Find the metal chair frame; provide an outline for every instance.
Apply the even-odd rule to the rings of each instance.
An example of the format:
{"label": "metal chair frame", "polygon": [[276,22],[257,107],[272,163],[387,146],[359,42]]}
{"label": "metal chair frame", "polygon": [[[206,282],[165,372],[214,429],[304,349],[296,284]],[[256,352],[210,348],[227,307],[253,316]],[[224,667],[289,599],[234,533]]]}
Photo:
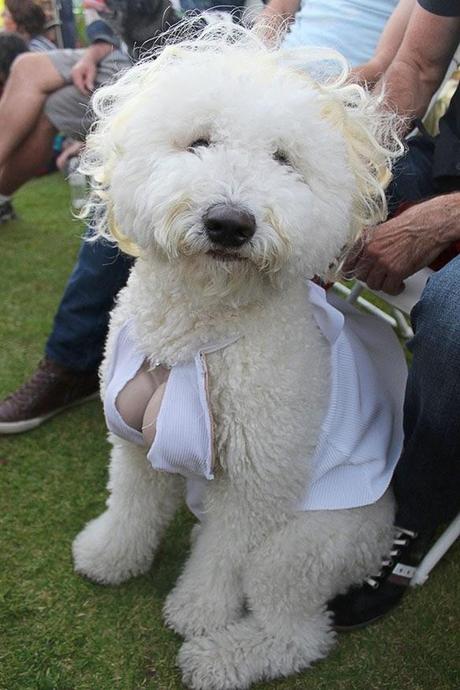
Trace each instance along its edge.
{"label": "metal chair frame", "polygon": [[[411,294],[409,299],[390,296],[380,292],[373,292],[390,306],[391,315],[384,311],[364,297],[362,297],[362,291],[370,289],[363,283],[357,280],[351,288],[339,283],[334,283],[333,289],[350,303],[356,304],[363,309],[390,324],[405,339],[412,337],[413,333],[409,320],[410,309],[419,300],[425,281],[429,277],[430,269],[425,269],[408,281]],[[411,580],[411,586],[423,585],[428,578],[431,571],[452,545],[460,536],[460,512],[438,538],[417,568],[415,574]]]}

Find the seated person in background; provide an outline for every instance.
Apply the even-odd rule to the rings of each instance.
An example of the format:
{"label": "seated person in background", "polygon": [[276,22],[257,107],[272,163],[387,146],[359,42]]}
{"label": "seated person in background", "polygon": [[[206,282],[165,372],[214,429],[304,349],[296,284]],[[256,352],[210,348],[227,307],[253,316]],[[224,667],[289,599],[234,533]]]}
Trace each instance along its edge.
{"label": "seated person in background", "polygon": [[45,13],[38,3],[28,0],[6,0],[3,15],[4,27],[5,31],[18,33],[27,43],[30,51],[35,52],[44,52],[51,51],[56,49],[56,45],[45,36],[47,22]]}
{"label": "seated person in background", "polygon": [[[36,0],[43,9],[47,18],[47,36],[58,44],[59,48],[66,48],[75,49],[77,40],[73,0]],[[56,30],[59,26],[59,41],[57,41]]]}
{"label": "seated person in background", "polygon": [[11,66],[18,55],[29,51],[28,47],[25,41],[17,33],[0,32],[0,98],[1,96],[10,72]]}
{"label": "seated person in background", "polygon": [[[353,67],[368,61],[373,54],[379,41],[383,41],[383,46],[379,53],[379,65],[374,64],[380,75],[390,63],[400,44],[412,10],[416,0],[377,0],[368,3],[355,0],[269,0],[268,4],[256,19],[256,23],[268,40],[276,40],[278,32],[289,23],[289,29],[283,39],[283,47],[292,48],[299,46],[321,46],[333,48],[343,54]],[[369,65],[374,66],[372,60]]]}
{"label": "seated person in background", "polygon": [[[108,3],[91,0],[87,0],[88,35],[91,45],[85,50],[56,50],[45,55],[25,55],[14,63],[9,81],[0,105],[0,223],[15,218],[11,196],[23,184],[48,165],[52,154],[52,142],[56,133],[60,132],[71,138],[83,141],[91,123],[89,104],[92,91],[131,65],[132,59],[126,52],[120,50],[121,42],[104,17],[123,27],[123,36],[133,56],[147,40],[146,49],[166,29],[178,21],[179,17],[168,0],[138,2],[134,6],[125,1],[112,0]],[[105,13],[101,16],[94,12],[95,7]]]}
{"label": "seated person in background", "polygon": [[119,50],[120,42],[106,23],[92,20],[87,29],[91,44],[86,50],[56,50],[45,53],[29,53],[19,56],[14,62],[0,104],[0,223],[15,217],[10,197],[19,187],[48,165],[52,155],[52,143],[57,132],[62,132],[74,138],[84,139],[89,120],[85,120],[91,93],[95,87],[114,77],[120,70],[128,67],[131,63],[129,56]]}

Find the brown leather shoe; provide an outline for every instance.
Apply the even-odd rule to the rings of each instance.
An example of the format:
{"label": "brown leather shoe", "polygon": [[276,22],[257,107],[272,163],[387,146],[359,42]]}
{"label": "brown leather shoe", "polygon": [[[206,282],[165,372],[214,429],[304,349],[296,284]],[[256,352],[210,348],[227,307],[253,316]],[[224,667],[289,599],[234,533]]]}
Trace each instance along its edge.
{"label": "brown leather shoe", "polygon": [[97,371],[91,372],[83,372],[63,367],[50,359],[44,358],[33,375],[16,391],[0,402],[0,434],[11,434],[24,432],[39,426],[51,417],[67,408],[97,397],[99,386]]}

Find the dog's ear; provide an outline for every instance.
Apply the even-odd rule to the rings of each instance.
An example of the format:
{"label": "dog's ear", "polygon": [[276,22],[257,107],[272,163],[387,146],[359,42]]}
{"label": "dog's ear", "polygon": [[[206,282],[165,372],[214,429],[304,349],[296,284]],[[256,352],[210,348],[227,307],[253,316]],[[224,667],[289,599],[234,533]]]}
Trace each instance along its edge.
{"label": "dog's ear", "polygon": [[136,258],[141,256],[142,252],[139,246],[122,232],[121,232],[116,223],[112,210],[109,205],[107,212],[107,224],[110,236],[117,244],[123,253]]}
{"label": "dog's ear", "polygon": [[352,214],[348,240],[341,254],[330,268],[328,280],[336,280],[341,277],[343,263],[351,248],[361,239],[366,228],[371,227],[385,220],[387,216],[387,202],[385,192],[392,178],[392,165],[396,157],[403,153],[404,147],[398,135],[400,122],[397,116],[385,108],[382,98],[373,95],[357,84],[347,83],[329,95],[322,109],[322,115],[336,128],[342,133],[346,148],[349,167],[355,179],[355,190],[352,201]]}
{"label": "dog's ear", "polygon": [[117,227],[112,209],[111,186],[113,173],[123,156],[127,128],[130,124],[131,117],[136,108],[136,96],[146,88],[155,89],[155,84],[160,67],[155,61],[149,60],[139,64],[128,70],[116,81],[98,89],[91,101],[96,120],[87,138],[85,150],[81,160],[80,170],[91,178],[91,194],[81,216],[89,218],[94,237],[101,236],[112,242],[116,242],[124,252],[134,256],[140,256],[140,249],[124,232]]}
{"label": "dog's ear", "polygon": [[[385,191],[392,177],[391,172],[393,161],[405,151],[398,134],[402,130],[400,118],[385,106],[383,93],[375,95],[362,86],[351,81],[349,65],[341,54],[327,49],[296,49],[291,51],[280,51],[284,64],[299,77],[309,82],[309,86],[317,92],[320,103],[322,117],[342,135],[348,160],[348,166],[355,180],[351,219],[348,235],[348,241],[343,254],[360,238],[365,228],[383,221],[387,215],[387,207]],[[341,261],[339,257],[332,268],[330,278],[335,279],[340,273]]]}
{"label": "dog's ear", "polygon": [[355,194],[353,201],[353,221],[350,230],[350,241],[356,239],[364,229],[385,219],[387,212],[385,190],[390,181],[393,161],[405,151],[398,134],[402,130],[400,118],[385,106],[383,93],[377,94],[350,80],[350,68],[344,57],[336,51],[324,48],[300,48],[288,50],[279,50],[279,63],[307,83],[309,87],[316,91],[321,105],[321,115],[337,130],[342,134],[347,153],[349,167],[356,181]]}

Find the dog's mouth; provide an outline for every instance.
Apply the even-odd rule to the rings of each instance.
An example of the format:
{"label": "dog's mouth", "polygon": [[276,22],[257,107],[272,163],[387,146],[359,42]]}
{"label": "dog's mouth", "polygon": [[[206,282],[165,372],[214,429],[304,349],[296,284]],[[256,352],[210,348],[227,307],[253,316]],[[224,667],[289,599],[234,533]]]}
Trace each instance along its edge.
{"label": "dog's mouth", "polygon": [[218,261],[227,262],[236,262],[247,261],[247,258],[242,256],[237,253],[223,250],[213,249],[206,252],[206,255]]}

